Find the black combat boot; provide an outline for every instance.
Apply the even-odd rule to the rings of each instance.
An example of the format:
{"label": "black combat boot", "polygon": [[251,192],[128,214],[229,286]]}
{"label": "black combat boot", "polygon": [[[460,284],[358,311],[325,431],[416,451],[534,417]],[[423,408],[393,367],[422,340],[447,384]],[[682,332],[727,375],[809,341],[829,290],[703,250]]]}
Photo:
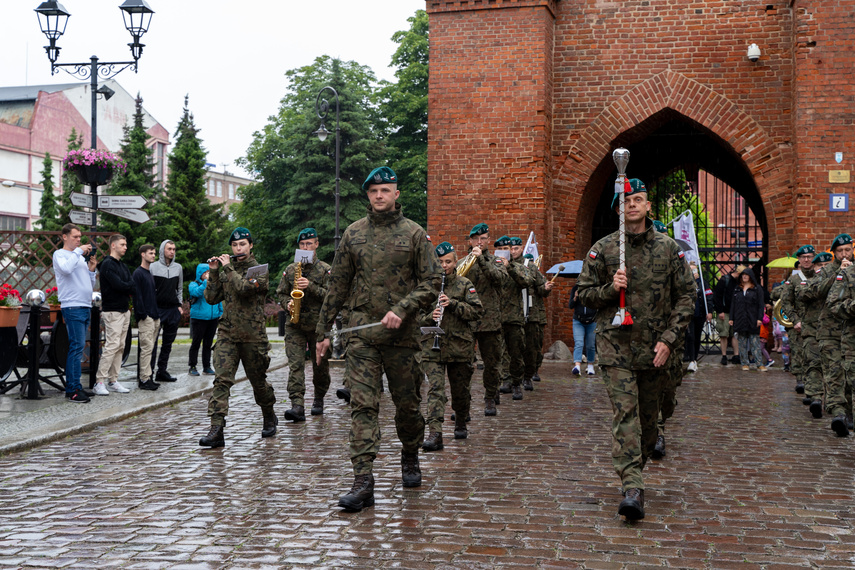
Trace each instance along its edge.
{"label": "black combat boot", "polygon": [[315,397],[312,406],[310,414],[313,416],[323,415],[324,406],[324,402],[322,396],[321,398]]}
{"label": "black combat boot", "polygon": [[351,393],[348,387],[343,387],[336,390],[336,394],[337,398],[343,400],[347,403],[349,403],[351,398]]}
{"label": "black combat boot", "polygon": [[352,487],[348,493],[339,498],[338,506],[350,511],[359,511],[365,507],[369,507],[375,504],[374,493],[374,480],[373,475],[369,473],[370,474],[356,475]]}
{"label": "black combat boot", "polygon": [[485,416],[496,416],[497,412],[495,404],[495,398],[485,398],[485,413],[484,411]]}
{"label": "black combat boot", "polygon": [[505,382],[500,385],[499,389],[499,393],[502,394],[509,394],[512,392],[512,388],[510,380]]}
{"label": "black combat boot", "polygon": [[437,451],[443,449],[442,433],[438,431],[431,431],[428,438],[424,440],[422,447],[424,451]]}
{"label": "black combat boot", "polygon": [[539,382],[542,380],[537,372],[532,376],[532,381]]}
{"label": "black combat boot", "polygon": [[305,420],[304,406],[300,405],[300,406],[295,405],[284,413],[284,417],[286,420],[290,420],[294,422],[304,422]]}
{"label": "black combat boot", "polygon": [[797,383],[795,387],[795,392],[799,394],[804,394],[805,390],[804,385],[801,381],[797,381]]}
{"label": "black combat boot", "polygon": [[404,487],[417,487],[421,485],[421,473],[418,458],[418,452],[410,453],[406,453],[402,451],[401,459],[402,473],[402,481]]}
{"label": "black combat boot", "polygon": [[652,456],[653,459],[660,459],[666,455],[665,444],[665,440],[664,435],[658,435],[657,439]]}
{"label": "black combat boot", "polygon": [[523,398],[523,393],[520,385],[516,385],[514,386],[513,387],[513,400],[522,400]]}
{"label": "black combat boot", "polygon": [[278,419],[272,410],[264,413],[263,418],[263,426],[261,434],[262,438],[267,438],[271,437],[275,435],[277,431]]}
{"label": "black combat boot", "polygon": [[849,435],[849,430],[846,424],[846,417],[844,414],[840,414],[835,416],[831,424],[831,429],[835,432],[837,436],[841,437],[845,437]]}
{"label": "black combat boot", "polygon": [[812,398],[808,396],[806,396],[802,399],[802,403],[805,405],[810,405],[812,402]]}
{"label": "black combat boot", "polygon": [[812,401],[810,404],[810,411],[813,417],[817,419],[821,418],[823,414],[822,405],[822,401],[817,399]]}
{"label": "black combat boot", "polygon": [[468,431],[466,421],[455,420],[454,437],[456,439],[466,439],[468,436]]}
{"label": "black combat boot", "polygon": [[524,379],[522,385],[524,390],[529,391],[533,391],[533,386],[532,379],[528,378]]}
{"label": "black combat boot", "polygon": [[627,490],[624,497],[619,506],[619,515],[623,515],[629,520],[636,520],[643,519],[645,515],[644,510],[644,490],[633,488]]}
{"label": "black combat boot", "polygon": [[208,434],[199,440],[199,445],[214,448],[225,447],[223,426],[218,426],[212,425]]}

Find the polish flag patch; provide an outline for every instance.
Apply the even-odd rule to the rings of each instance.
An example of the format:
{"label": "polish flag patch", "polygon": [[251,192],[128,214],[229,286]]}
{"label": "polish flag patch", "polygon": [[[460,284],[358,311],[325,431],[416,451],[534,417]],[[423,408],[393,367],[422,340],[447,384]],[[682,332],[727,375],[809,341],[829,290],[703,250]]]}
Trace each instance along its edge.
{"label": "polish flag patch", "polygon": [[431,238],[429,234],[426,234],[426,238],[428,242],[431,242]]}
{"label": "polish flag patch", "polygon": [[842,275],[837,275],[836,278],[837,281],[842,281],[843,279]]}
{"label": "polish flag patch", "polygon": [[595,251],[591,250],[589,254],[589,257],[592,259],[596,259],[598,255],[599,254]]}
{"label": "polish flag patch", "polygon": [[681,250],[678,254],[678,257],[681,259],[683,259],[685,256],[684,252],[682,251]]}
{"label": "polish flag patch", "polygon": [[477,293],[476,292],[476,289],[474,287],[470,287],[472,288],[469,288],[469,292],[473,294]]}

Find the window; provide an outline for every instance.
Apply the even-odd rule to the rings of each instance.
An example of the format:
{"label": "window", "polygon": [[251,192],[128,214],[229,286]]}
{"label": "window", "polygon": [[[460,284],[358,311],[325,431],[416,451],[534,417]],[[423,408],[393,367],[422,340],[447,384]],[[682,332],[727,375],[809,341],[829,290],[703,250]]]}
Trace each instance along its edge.
{"label": "window", "polygon": [[208,195],[213,196],[214,196],[215,192],[215,184],[214,180],[210,179],[208,181]]}
{"label": "window", "polygon": [[235,198],[235,187],[233,183],[229,183],[228,188],[228,193],[229,191],[228,198],[234,200]]}
{"label": "window", "polygon": [[26,230],[27,222],[27,218],[11,216],[0,215],[0,231]]}
{"label": "window", "polygon": [[222,193],[223,189],[222,185],[222,181],[217,180],[216,185],[216,196],[221,198],[223,194]]}

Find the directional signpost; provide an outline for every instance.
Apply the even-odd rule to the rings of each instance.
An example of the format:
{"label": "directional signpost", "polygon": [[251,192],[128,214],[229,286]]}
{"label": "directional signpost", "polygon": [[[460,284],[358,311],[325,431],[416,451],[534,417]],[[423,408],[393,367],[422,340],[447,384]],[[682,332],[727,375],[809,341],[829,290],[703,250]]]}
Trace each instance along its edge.
{"label": "directional signpost", "polygon": [[136,209],[117,209],[113,208],[105,209],[107,208],[100,210],[104,212],[136,222],[143,223],[151,220],[147,213],[142,210]]}
{"label": "directional signpost", "polygon": [[131,209],[142,208],[147,204],[147,200],[142,196],[137,195],[125,196],[103,195],[98,195],[98,209]]}
{"label": "directional signpost", "polygon": [[[98,209],[110,214],[140,223],[148,222],[150,218],[147,213],[139,209],[147,205],[147,200],[142,196],[137,195],[123,196],[98,195],[97,202]],[[86,208],[92,208],[92,194],[71,193],[71,201],[73,205]],[[92,214],[87,212],[73,211],[69,215],[73,224],[92,225]]]}
{"label": "directional signpost", "polygon": [[85,225],[92,225],[92,217],[90,213],[73,210],[69,212],[69,217],[72,223],[76,224]]}
{"label": "directional signpost", "polygon": [[71,195],[71,201],[74,206],[89,208],[92,206],[92,202],[91,195],[82,193],[72,192]]}

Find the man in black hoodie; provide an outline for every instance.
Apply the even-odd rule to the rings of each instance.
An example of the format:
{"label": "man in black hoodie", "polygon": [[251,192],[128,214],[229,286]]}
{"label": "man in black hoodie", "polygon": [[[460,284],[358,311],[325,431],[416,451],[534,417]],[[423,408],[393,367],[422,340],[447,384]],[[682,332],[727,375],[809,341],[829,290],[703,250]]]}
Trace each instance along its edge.
{"label": "man in black hoodie", "polygon": [[183,311],[182,305],[183,273],[181,265],[175,262],[176,246],[172,240],[164,240],[160,245],[158,261],[150,266],[150,271],[155,282],[157,303],[160,319],[160,329],[163,333],[159,359],[156,344],[151,359],[152,369],[157,362],[157,372],[155,378],[156,382],[174,382],[178,379],[169,374],[167,367],[172,345],[176,337]]}
{"label": "man in black hoodie", "polygon": [[138,328],[138,340],[140,349],[139,366],[139,379],[138,388],[153,391],[158,389],[160,385],[153,380],[151,355],[156,344],[157,334],[160,324],[156,298],[155,283],[150,271],[150,266],[155,262],[156,251],[153,245],[145,244],[138,249],[141,256],[141,265],[133,272],[133,280],[135,284],[134,303],[134,312]]}
{"label": "man in black hoodie", "polygon": [[735,290],[738,284],[738,279],[745,267],[741,265],[735,265],[730,274],[726,274],[716,283],[713,294],[713,299],[717,317],[716,322],[716,328],[719,336],[722,356],[721,365],[727,365],[728,361],[726,356],[728,344],[732,345],[734,354],[732,362],[736,364],[740,362],[738,344],[734,335],[732,326],[729,324],[731,304]]}
{"label": "man in black hoodie", "polygon": [[95,394],[106,396],[112,391],[123,393],[130,392],[118,380],[123,350],[130,322],[129,301],[136,289],[129,270],[120,260],[127,250],[126,238],[118,233],[109,237],[110,255],[103,260],[99,267],[102,302],[101,320],[105,328],[105,342],[96,377],[97,381],[94,390]]}

